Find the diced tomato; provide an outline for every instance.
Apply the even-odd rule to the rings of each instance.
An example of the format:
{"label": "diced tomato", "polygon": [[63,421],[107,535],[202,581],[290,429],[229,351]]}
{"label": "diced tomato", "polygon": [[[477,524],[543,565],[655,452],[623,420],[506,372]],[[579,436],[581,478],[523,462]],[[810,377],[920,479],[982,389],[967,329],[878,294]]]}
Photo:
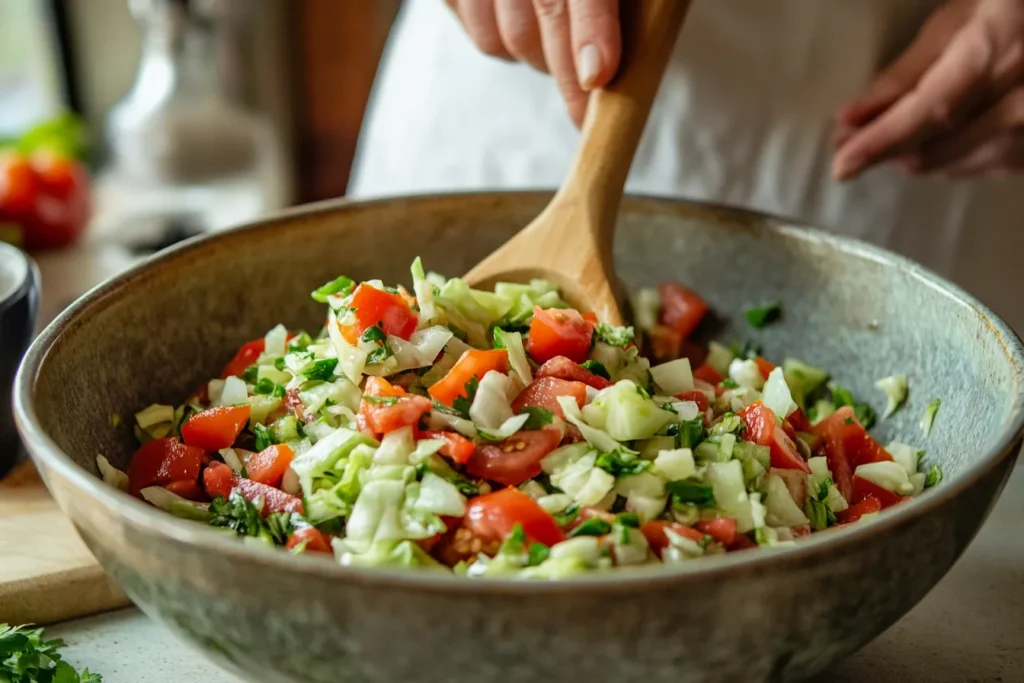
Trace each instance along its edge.
{"label": "diced tomato", "polygon": [[192,416],[188,420],[181,428],[182,438],[187,445],[209,451],[215,451],[231,447],[249,419],[251,412],[251,406],[247,405],[213,408]]}
{"label": "diced tomato", "polygon": [[609,380],[586,370],[578,364],[563,356],[556,356],[543,364],[535,374],[535,378],[553,377],[569,381],[581,382],[598,390],[604,389],[612,384]]}
{"label": "diced tomato", "polygon": [[132,495],[139,496],[140,489],[155,485],[164,485],[178,481],[194,481],[198,479],[205,454],[202,449],[190,447],[173,438],[162,438],[152,440],[141,446],[133,455],[128,468],[129,488]]}
{"label": "diced tomato", "polygon": [[848,501],[853,493],[853,473],[859,465],[873,462],[892,461],[892,456],[866,432],[857,420],[852,408],[848,406],[844,406],[813,427],[813,433],[822,438],[828,465],[835,485]]}
{"label": "diced tomato", "polygon": [[681,401],[690,401],[696,403],[700,412],[702,413],[707,410],[710,404],[706,394],[702,391],[698,390],[692,390],[676,394],[675,397]]}
{"label": "diced tomato", "polygon": [[811,471],[806,461],[801,457],[792,440],[776,422],[776,417],[773,411],[759,400],[740,411],[739,415],[747,427],[744,439],[760,445],[769,447],[772,467],[783,469],[796,469],[807,473]]}
{"label": "diced tomato", "polygon": [[314,527],[304,527],[295,531],[289,538],[285,547],[290,550],[298,547],[304,543],[304,552],[310,552],[331,553],[332,549],[329,540],[324,534]]}
{"label": "diced tomato", "polygon": [[423,415],[429,412],[431,408],[430,400],[422,396],[408,394],[401,388],[392,386],[388,381],[380,377],[368,377],[364,387],[364,396],[360,405],[360,418],[367,431],[376,438],[384,434],[406,426],[416,426]]}
{"label": "diced tomato", "polygon": [[243,345],[239,350],[236,355],[223,369],[221,375],[221,380],[231,376],[241,377],[245,370],[255,363],[263,352],[265,348],[265,340],[261,338],[249,342]]}
{"label": "diced tomato", "polygon": [[263,484],[278,487],[284,475],[295,456],[294,452],[287,444],[279,444],[270,446],[264,450],[251,456],[246,462],[246,470],[250,479]]}
{"label": "diced tomato", "polygon": [[703,520],[698,522],[694,525],[696,530],[702,533],[710,535],[717,541],[723,545],[728,547],[734,543],[737,532],[737,521],[733,518],[720,517],[709,520]]}
{"label": "diced tomato", "polygon": [[665,362],[678,358],[682,341],[682,335],[675,329],[667,325],[656,324],[647,333],[650,354],[656,362]]}
{"label": "diced tomato", "polygon": [[460,464],[466,464],[473,457],[476,450],[476,445],[472,441],[461,435],[451,431],[428,431],[423,433],[423,438],[430,439],[438,439],[446,442],[439,451],[442,455],[447,457]]}
{"label": "diced tomato", "polygon": [[407,340],[416,330],[418,323],[418,315],[411,310],[408,300],[400,294],[393,294],[364,283],[358,286],[353,293],[349,305],[354,312],[355,323],[349,326],[339,325],[341,331],[346,340],[354,344],[369,327],[378,326],[384,333]]}
{"label": "diced tomato", "polygon": [[598,518],[610,524],[614,523],[615,515],[613,513],[590,506],[583,506],[576,516],[566,527],[566,531],[571,531],[586,521],[593,518]]}
{"label": "diced tomato", "polygon": [[481,445],[466,464],[466,472],[472,476],[494,481],[507,486],[516,486],[541,474],[541,461],[560,444],[560,435],[556,429],[542,429],[531,431],[521,431],[501,443]]}
{"label": "diced tomato", "polygon": [[264,501],[261,514],[264,518],[273,512],[295,512],[304,513],[304,508],[301,500],[274,487],[241,477],[223,463],[213,462],[203,471],[203,481],[206,492],[212,498],[222,497],[227,498],[235,489],[247,500],[251,502],[261,499]]}
{"label": "diced tomato", "polygon": [[579,312],[571,309],[542,309],[536,306],[530,327],[529,336],[526,350],[534,361],[542,364],[557,356],[564,356],[577,363],[583,363],[587,358],[590,350],[594,326],[585,320]]}
{"label": "diced tomato", "polygon": [[705,363],[697,367],[693,372],[694,379],[698,379],[713,385],[717,385],[726,379],[720,373],[711,366]]}
{"label": "diced tomato", "polygon": [[203,491],[198,484],[196,480],[181,480],[170,482],[164,485],[164,488],[173,493],[186,499],[193,501],[201,502],[207,499]]}
{"label": "diced tomato", "polygon": [[236,476],[235,472],[231,468],[225,464],[220,462],[212,462],[203,472],[203,486],[207,494],[212,498],[226,498],[230,495]]}
{"label": "diced tomato", "polygon": [[594,326],[598,325],[598,318],[596,313],[590,312],[585,312],[581,314],[581,315],[584,320]]}
{"label": "diced tomato", "polygon": [[788,420],[784,420],[781,426],[783,431],[794,443],[797,437],[796,432],[793,426]]}
{"label": "diced tomato", "polygon": [[508,355],[506,350],[475,350],[471,349],[464,352],[445,376],[428,388],[428,393],[437,401],[447,406],[452,406],[457,397],[467,397],[466,384],[475,377],[479,381],[489,372],[494,371],[507,374],[508,368]]}
{"label": "diced tomato", "polygon": [[786,419],[797,432],[810,433],[812,432],[812,426],[806,416],[802,409],[798,408],[794,412],[789,415]]}
{"label": "diced tomato", "polygon": [[482,539],[490,541],[500,541],[506,538],[517,523],[521,525],[527,537],[533,541],[551,546],[565,540],[565,534],[558,526],[553,517],[542,508],[528,495],[514,488],[508,488],[500,491],[473,498],[468,502],[464,524],[468,529]]}
{"label": "diced tomato", "polygon": [[661,520],[651,520],[640,528],[653,552],[660,558],[664,549],[668,547],[670,543],[669,539],[665,532],[666,528],[680,536],[698,542],[704,539],[705,533],[678,523]]}
{"label": "diced tomato", "polygon": [[851,506],[845,510],[839,511],[836,515],[839,524],[849,524],[858,521],[865,515],[878,512],[883,508],[878,498],[871,497]]}
{"label": "diced tomato", "polygon": [[678,283],[670,282],[661,284],[658,288],[661,302],[661,309],[660,322],[674,329],[684,338],[689,337],[708,311],[708,305],[700,296]]}
{"label": "diced tomato", "polygon": [[811,529],[809,525],[797,525],[799,526],[792,527],[791,530],[795,538],[803,537],[812,534]]}
{"label": "diced tomato", "polygon": [[766,359],[758,355],[754,360],[764,378],[767,379],[771,372],[776,369],[775,365]]}
{"label": "diced tomato", "polygon": [[579,407],[583,408],[586,398],[586,387],[585,383],[564,380],[551,377],[545,377],[534,381],[523,390],[514,400],[512,404],[513,411],[518,414],[527,406],[544,408],[553,412],[560,417],[564,418],[564,414],[556,398],[562,396],[570,396],[575,399]]}
{"label": "diced tomato", "polygon": [[731,552],[757,548],[759,545],[744,534],[737,534],[732,544],[727,548],[729,552]]}
{"label": "diced tomato", "polygon": [[851,506],[860,503],[870,498],[878,499],[882,509],[901,503],[908,498],[892,492],[876,484],[865,478],[854,475],[852,482],[852,497],[850,500]]}

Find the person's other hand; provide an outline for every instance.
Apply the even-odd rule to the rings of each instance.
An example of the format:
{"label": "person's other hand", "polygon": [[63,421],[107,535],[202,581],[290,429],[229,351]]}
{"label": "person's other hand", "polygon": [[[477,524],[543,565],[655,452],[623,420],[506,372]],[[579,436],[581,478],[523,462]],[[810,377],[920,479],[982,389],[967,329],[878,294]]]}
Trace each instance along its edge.
{"label": "person's other hand", "polygon": [[833,174],[840,179],[854,178],[873,165],[892,160],[910,173],[940,173],[952,176],[1002,176],[1024,170],[1024,3],[1020,0],[951,0],[928,19],[913,44],[878,77],[866,95],[839,111],[833,142],[838,149],[833,161]]}
{"label": "person's other hand", "polygon": [[486,54],[503,59],[523,61],[540,70],[551,73],[574,122],[579,126],[583,119],[589,91],[607,83],[617,70],[621,51],[621,38],[618,0],[445,0],[456,14],[477,47]]}

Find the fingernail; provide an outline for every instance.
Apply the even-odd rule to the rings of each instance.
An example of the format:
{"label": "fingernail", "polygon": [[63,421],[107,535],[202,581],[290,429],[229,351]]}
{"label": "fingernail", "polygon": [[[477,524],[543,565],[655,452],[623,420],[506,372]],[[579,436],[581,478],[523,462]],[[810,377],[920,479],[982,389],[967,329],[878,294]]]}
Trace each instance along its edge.
{"label": "fingernail", "polygon": [[579,80],[581,88],[588,90],[594,87],[595,82],[602,70],[602,58],[600,50],[594,44],[588,44],[583,46],[579,52],[578,59]]}
{"label": "fingernail", "polygon": [[839,158],[833,161],[833,175],[836,180],[843,181],[854,179],[858,174],[858,170],[859,162],[844,158]]}

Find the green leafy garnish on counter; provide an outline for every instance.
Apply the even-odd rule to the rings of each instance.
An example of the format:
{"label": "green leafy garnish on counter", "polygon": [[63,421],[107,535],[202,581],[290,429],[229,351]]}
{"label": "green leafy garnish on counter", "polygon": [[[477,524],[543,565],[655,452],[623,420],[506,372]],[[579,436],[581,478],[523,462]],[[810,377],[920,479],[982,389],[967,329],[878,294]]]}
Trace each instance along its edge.
{"label": "green leafy garnish on counter", "polygon": [[11,627],[0,622],[0,683],[102,683],[102,676],[91,673],[86,668],[80,673],[64,660],[58,650],[66,644],[60,639],[44,640],[42,628],[33,629],[26,626]]}
{"label": "green leafy garnish on counter", "polygon": [[941,399],[937,398],[929,403],[923,416],[920,422],[920,427],[925,437],[929,436],[933,426],[934,421],[941,404]]}

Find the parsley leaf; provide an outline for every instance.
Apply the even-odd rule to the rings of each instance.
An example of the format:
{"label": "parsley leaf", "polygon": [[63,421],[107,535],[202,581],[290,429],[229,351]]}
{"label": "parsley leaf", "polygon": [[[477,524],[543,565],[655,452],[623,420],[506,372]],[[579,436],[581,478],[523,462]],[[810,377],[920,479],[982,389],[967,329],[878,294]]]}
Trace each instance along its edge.
{"label": "parsley leaf", "polygon": [[580,511],[580,508],[578,504],[573,504],[561,512],[552,515],[559,527],[565,527],[575,521],[579,515]]}
{"label": "parsley leaf", "polygon": [[541,407],[527,406],[522,409],[521,413],[529,414],[529,418],[521,429],[528,430],[536,430],[540,429],[544,426],[552,423],[554,415],[552,411]]}
{"label": "parsley leaf", "polygon": [[280,395],[284,396],[284,388],[279,385],[272,380],[266,377],[265,377],[256,383],[253,389],[255,394],[264,395],[278,394],[278,389],[280,389]]}
{"label": "parsley leaf", "polygon": [[275,545],[284,545],[295,529],[291,513],[279,512],[270,513],[265,520],[261,514],[263,503],[257,505],[243,497],[239,491],[234,490],[228,498],[218,497],[210,505],[211,518],[209,524],[217,527],[233,529],[238,535],[262,538]]}
{"label": "parsley leaf", "polygon": [[336,279],[324,285],[313,291],[311,295],[314,300],[320,303],[327,303],[328,297],[334,295],[348,295],[355,287],[355,282],[346,276],[341,276]]}
{"label": "parsley leaf", "polygon": [[703,417],[698,416],[692,420],[679,422],[677,428],[676,437],[676,441],[679,448],[694,448],[706,439]]}
{"label": "parsley leaf", "polygon": [[627,346],[634,340],[635,334],[632,326],[619,327],[615,327],[605,323],[598,323],[594,331],[594,335],[597,340],[612,346],[623,348]]}
{"label": "parsley leaf", "polygon": [[766,325],[779,319],[782,313],[781,302],[777,301],[761,307],[754,307],[746,310],[745,314],[748,324],[758,329],[765,327]]}
{"label": "parsley leaf", "polygon": [[262,424],[257,423],[253,426],[252,430],[255,437],[255,447],[257,452],[263,451],[274,443],[270,430]]}
{"label": "parsley leaf", "polygon": [[474,375],[466,382],[464,386],[466,394],[465,396],[460,395],[454,399],[452,407],[458,415],[465,419],[470,419],[469,414],[469,410],[471,406],[479,385],[479,379]]}
{"label": "parsley leaf", "polygon": [[529,546],[528,553],[528,566],[532,567],[540,564],[548,558],[550,554],[550,551],[548,547],[539,543],[533,543]]}
{"label": "parsley leaf", "polygon": [[242,374],[242,378],[246,383],[250,384],[254,384],[257,382],[259,366],[255,364],[245,369],[245,370]]}
{"label": "parsley leaf", "polygon": [[315,361],[311,367],[303,373],[307,380],[312,380],[329,381],[334,378],[334,373],[339,361],[338,358],[328,358]]}
{"label": "parsley leaf", "polygon": [[595,466],[607,472],[617,478],[621,476],[628,476],[642,473],[651,466],[652,462],[647,460],[640,459],[635,456],[630,457],[619,450],[603,453],[598,456],[595,462]]}
{"label": "parsley leaf", "polygon": [[587,519],[569,533],[569,537],[590,536],[602,536],[611,532],[612,526],[605,520],[595,516]]}
{"label": "parsley leaf", "polygon": [[837,408],[845,406],[849,406],[853,408],[857,420],[865,430],[870,429],[876,422],[877,416],[874,410],[866,403],[856,401],[850,391],[832,382],[830,385],[834,404]]}
{"label": "parsley leaf", "polygon": [[58,650],[66,644],[60,639],[44,640],[42,628],[33,629],[26,626],[11,627],[0,622],[0,681],[7,683],[102,683],[102,677],[85,669],[80,674],[62,658]]}
{"label": "parsley leaf", "polygon": [[367,364],[372,365],[376,365],[382,363],[393,355],[390,346],[387,344],[382,344],[367,355]]}
{"label": "parsley leaf", "polygon": [[368,342],[382,342],[386,341],[386,335],[380,326],[369,326],[364,332],[361,337],[361,341]]}
{"label": "parsley leaf", "polygon": [[741,359],[751,360],[762,354],[762,348],[758,343],[748,341],[742,342],[735,341],[730,345],[730,349],[735,357]]}
{"label": "parsley leaf", "polygon": [[677,480],[666,483],[666,489],[672,496],[674,504],[685,504],[689,503],[694,504],[700,507],[713,507],[715,503],[712,487],[687,480]]}
{"label": "parsley leaf", "polygon": [[611,379],[610,374],[606,367],[602,362],[595,360],[588,360],[581,364],[582,369],[607,380]]}
{"label": "parsley leaf", "polygon": [[506,348],[504,337],[505,331],[498,327],[492,327],[493,343],[493,349],[497,350]]}

